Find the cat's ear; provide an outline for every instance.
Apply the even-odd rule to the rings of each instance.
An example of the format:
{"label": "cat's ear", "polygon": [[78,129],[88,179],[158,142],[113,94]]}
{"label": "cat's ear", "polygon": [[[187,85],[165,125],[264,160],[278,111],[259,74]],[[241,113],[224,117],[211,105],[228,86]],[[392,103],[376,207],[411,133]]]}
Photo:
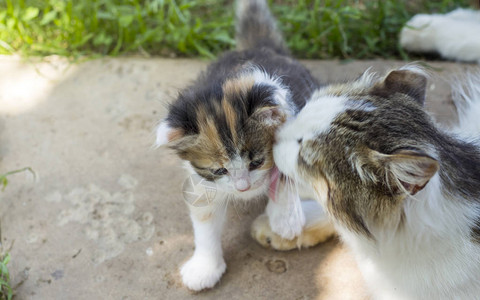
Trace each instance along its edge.
{"label": "cat's ear", "polygon": [[397,93],[401,93],[409,96],[422,106],[424,105],[426,94],[427,77],[420,69],[412,68],[407,68],[391,71],[380,84],[376,86],[374,92],[382,94],[384,96],[386,96]]}
{"label": "cat's ear", "polygon": [[276,127],[282,124],[286,121],[287,117],[287,112],[286,114],[285,110],[280,107],[263,107],[256,110],[252,116],[254,118],[258,121],[270,127]]}
{"label": "cat's ear", "polygon": [[178,140],[184,137],[184,133],[182,129],[174,128],[170,127],[170,126],[166,120],[164,120],[157,126],[156,133],[156,140],[155,145],[158,147],[165,145]]}
{"label": "cat's ear", "polygon": [[398,185],[397,187],[413,195],[424,188],[429,181],[437,172],[439,168],[439,162],[422,151],[407,149],[402,149],[388,155],[373,151],[373,154],[376,160],[381,163],[382,167],[385,168],[386,174],[388,178]]}

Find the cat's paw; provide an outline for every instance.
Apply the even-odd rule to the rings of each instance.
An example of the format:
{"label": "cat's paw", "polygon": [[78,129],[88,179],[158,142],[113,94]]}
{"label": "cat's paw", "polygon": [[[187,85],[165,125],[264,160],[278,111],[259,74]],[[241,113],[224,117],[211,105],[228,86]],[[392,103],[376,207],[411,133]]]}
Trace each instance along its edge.
{"label": "cat's paw", "polygon": [[269,216],[269,223],[271,230],[283,238],[289,240],[293,239],[297,236],[300,236],[303,230],[303,226],[305,225],[305,218],[303,214],[294,216],[290,215],[280,214],[273,214]]}
{"label": "cat's paw", "polygon": [[297,238],[289,239],[285,239],[271,230],[269,218],[266,214],[262,214],[254,221],[251,227],[251,236],[260,244],[264,247],[284,251],[291,250],[297,248]]}
{"label": "cat's paw", "polygon": [[285,239],[290,240],[294,239],[296,236],[300,236],[303,230],[306,221],[305,216],[302,210],[300,205],[293,205],[293,207],[285,206],[276,203],[270,202],[267,206],[266,211],[269,220],[269,224],[272,231],[280,236]]}
{"label": "cat's paw", "polygon": [[251,235],[258,243],[267,248],[272,248],[276,250],[285,251],[297,248],[306,248],[314,246],[331,238],[335,234],[335,230],[333,224],[325,220],[318,219],[320,220],[307,224],[301,234],[292,239],[285,239],[273,232],[270,226],[268,217],[266,214],[262,214],[254,221],[251,227]]}
{"label": "cat's paw", "polygon": [[211,288],[219,281],[226,269],[225,261],[221,258],[219,259],[210,255],[204,255],[194,254],[182,267],[180,271],[184,285],[191,290],[195,291],[199,291],[204,289]]}

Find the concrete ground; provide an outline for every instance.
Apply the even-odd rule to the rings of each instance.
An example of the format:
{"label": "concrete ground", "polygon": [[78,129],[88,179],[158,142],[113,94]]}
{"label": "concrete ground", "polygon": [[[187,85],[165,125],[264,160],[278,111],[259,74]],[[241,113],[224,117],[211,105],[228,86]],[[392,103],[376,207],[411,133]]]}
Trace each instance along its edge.
{"label": "concrete ground", "polygon": [[[206,66],[207,62],[198,60],[125,58],[96,60],[74,65],[53,57],[43,62],[24,62],[17,58],[1,57],[0,62],[0,173],[28,166],[36,172],[36,178],[27,172],[9,177],[10,183],[0,195],[0,217],[4,247],[12,243],[10,268],[18,299],[294,299],[369,299],[351,254],[335,239],[311,249],[281,253],[261,248],[249,236],[249,224],[262,209],[259,204],[251,208],[230,207],[229,220],[223,237],[227,271],[216,288],[195,294],[183,287],[178,272],[179,266],[189,258],[193,249],[192,229],[181,191],[185,178],[178,159],[168,150],[153,148],[153,129],[157,121],[166,114],[165,104]],[[389,61],[360,61],[345,63],[334,61],[304,61],[315,75],[325,81],[354,78],[368,67],[381,71],[403,63]],[[454,119],[454,110],[451,104],[448,84],[436,76],[429,84],[427,106],[439,122],[446,124]],[[443,76],[470,67],[451,63],[431,63],[436,67],[434,73]]]}

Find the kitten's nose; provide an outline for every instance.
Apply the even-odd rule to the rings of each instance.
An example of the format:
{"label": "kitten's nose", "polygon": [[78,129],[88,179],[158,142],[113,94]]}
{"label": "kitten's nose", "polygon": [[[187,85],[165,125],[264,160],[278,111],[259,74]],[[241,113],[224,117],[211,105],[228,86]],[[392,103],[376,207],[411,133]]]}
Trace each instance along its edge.
{"label": "kitten's nose", "polygon": [[238,179],[235,183],[235,187],[238,191],[242,192],[246,191],[250,189],[250,182],[246,179],[241,178],[243,179]]}

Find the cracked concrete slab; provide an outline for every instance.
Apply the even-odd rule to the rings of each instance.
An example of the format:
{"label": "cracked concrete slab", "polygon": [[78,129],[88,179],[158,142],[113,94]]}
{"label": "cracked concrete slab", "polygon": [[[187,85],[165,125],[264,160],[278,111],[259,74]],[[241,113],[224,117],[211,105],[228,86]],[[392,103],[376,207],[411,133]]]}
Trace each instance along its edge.
{"label": "cracked concrete slab", "polygon": [[[280,299],[368,299],[351,254],[335,239],[313,248],[287,252],[277,252],[261,248],[249,236],[249,225],[262,209],[261,203],[245,207],[231,206],[223,239],[227,271],[218,285],[210,290],[194,294],[183,288],[178,272],[179,267],[193,252],[193,233],[181,190],[185,177],[179,161],[170,151],[153,148],[153,128],[166,111],[165,104],[173,99],[177,91],[194,79],[208,63],[201,60],[124,58],[95,60],[73,65],[55,57],[42,62],[26,62],[14,57],[0,57],[0,173],[28,166],[36,172],[36,178],[27,172],[11,176],[9,186],[0,195],[0,214],[4,245],[13,243],[10,268],[18,299]],[[395,66],[401,66],[402,62],[377,60],[345,62],[333,61],[304,61],[316,76],[324,81],[352,79],[369,67],[381,72]],[[440,123],[447,124],[455,120],[448,84],[437,75],[428,85],[427,107]],[[444,76],[469,69],[470,65],[436,62],[432,72]]]}

